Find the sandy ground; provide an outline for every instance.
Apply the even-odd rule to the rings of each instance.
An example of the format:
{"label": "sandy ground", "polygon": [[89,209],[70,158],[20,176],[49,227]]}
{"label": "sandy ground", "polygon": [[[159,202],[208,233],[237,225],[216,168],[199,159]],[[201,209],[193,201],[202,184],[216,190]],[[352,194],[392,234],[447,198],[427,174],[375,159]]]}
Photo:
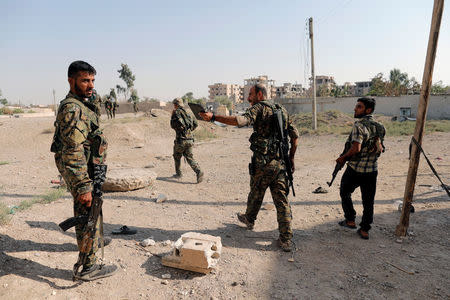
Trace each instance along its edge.
{"label": "sandy ground", "polygon": [[[330,180],[336,156],[342,151],[345,136],[302,137],[296,159],[295,186],[297,197],[290,196],[293,213],[294,240],[298,249],[292,254],[281,252],[273,242],[278,236],[275,210],[261,210],[254,231],[248,231],[238,224],[234,214],[245,210],[249,183],[248,168],[250,153],[248,141],[251,129],[222,128],[202,121],[202,126],[213,127],[219,138],[197,143],[193,153],[206,174],[205,181],[197,186],[194,173],[183,163],[184,178],[180,182],[169,177],[173,174],[172,148],[174,135],[168,124],[169,118],[163,115],[156,118],[140,118],[138,122],[132,122],[134,115],[122,115],[114,122],[103,122],[110,144],[108,162],[110,168],[152,166],[158,177],[153,187],[125,193],[107,193],[104,198],[105,232],[108,236],[112,230],[125,224],[139,230],[135,236],[112,236],[113,242],[105,248],[105,260],[119,265],[120,269],[116,276],[89,283],[74,283],[71,279],[71,270],[77,256],[73,229],[64,234],[56,224],[72,215],[72,201],[69,195],[50,204],[36,204],[32,208],[15,214],[9,224],[0,227],[0,299],[7,299],[287,299],[450,299],[450,278],[449,199],[422,158],[415,192],[415,213],[411,215],[409,235],[400,239],[393,235],[400,216],[394,201],[402,200],[408,165],[408,151],[409,137],[388,137],[386,142],[387,152],[381,157],[375,208],[374,226],[369,241],[360,239],[355,231],[338,227],[337,222],[343,218],[338,190],[341,172],[328,194],[312,194],[314,189]],[[58,174],[50,150],[54,117],[39,118],[10,118],[0,120],[1,151],[0,160],[10,162],[0,166],[0,201],[10,206],[48,192],[51,188],[50,179],[56,179]],[[170,252],[170,246],[162,246],[165,239],[174,241],[187,230],[220,236],[224,246],[218,268],[211,274],[203,275],[162,266],[158,257],[136,247],[136,242],[152,236],[158,244],[147,249],[154,253]],[[424,148],[445,182],[450,183],[450,133],[437,133],[424,137]],[[362,209],[359,190],[354,195],[359,222]],[[167,194],[168,200],[162,203],[155,203],[158,193]],[[272,203],[269,191],[264,203]],[[165,281],[162,274],[170,274],[171,278]]]}

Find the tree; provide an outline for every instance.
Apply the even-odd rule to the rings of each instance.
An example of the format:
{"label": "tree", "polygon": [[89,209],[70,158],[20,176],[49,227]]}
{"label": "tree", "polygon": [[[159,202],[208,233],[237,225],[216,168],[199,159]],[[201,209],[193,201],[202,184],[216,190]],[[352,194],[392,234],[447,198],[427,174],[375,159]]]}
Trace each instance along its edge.
{"label": "tree", "polygon": [[134,86],[135,77],[132,73],[131,69],[129,68],[127,64],[121,64],[121,69],[116,71],[120,74],[119,77],[125,82],[126,86],[127,87],[122,87],[119,85],[115,86],[119,94],[120,93],[124,94],[124,98],[126,99],[128,98],[128,94]]}
{"label": "tree", "polygon": [[2,97],[2,92],[0,88],[0,103],[4,105],[7,105],[8,103],[7,99],[3,98]]}
{"label": "tree", "polygon": [[421,85],[417,81],[414,76],[409,80],[408,89],[408,94],[420,94]]}
{"label": "tree", "polygon": [[403,73],[398,69],[395,68],[390,71],[390,77],[389,75],[391,86],[392,84],[392,94],[398,96],[402,94],[406,94],[408,89],[409,82],[407,73]]}
{"label": "tree", "polygon": [[383,78],[383,73],[379,73],[372,79],[371,83],[371,87],[368,93],[368,95],[375,96],[382,96],[386,95],[386,87],[387,83],[386,82]]}
{"label": "tree", "polygon": [[233,104],[232,100],[225,96],[217,96],[214,98],[214,102],[218,103],[227,107],[227,109],[231,109]]}
{"label": "tree", "polygon": [[114,88],[111,88],[110,90],[109,97],[117,100],[117,96]]}
{"label": "tree", "polygon": [[438,94],[445,94],[448,87],[444,86],[442,81],[437,81],[439,82],[434,83],[431,88],[431,94],[435,95]]}
{"label": "tree", "polygon": [[189,92],[187,93],[183,96],[182,97],[183,101],[186,102],[193,102],[191,101],[195,98],[194,97],[192,92]]}

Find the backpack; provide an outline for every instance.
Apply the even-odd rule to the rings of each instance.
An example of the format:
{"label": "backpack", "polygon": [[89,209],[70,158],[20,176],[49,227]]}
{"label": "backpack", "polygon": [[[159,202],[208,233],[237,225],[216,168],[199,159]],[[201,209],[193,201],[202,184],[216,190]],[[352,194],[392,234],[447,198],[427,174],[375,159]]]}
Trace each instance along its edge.
{"label": "backpack", "polygon": [[172,128],[173,126],[175,129],[184,130],[194,130],[195,128],[194,122],[191,116],[187,113],[185,109],[181,107],[180,107],[177,109],[180,111],[176,113],[176,117],[172,119],[173,124]]}

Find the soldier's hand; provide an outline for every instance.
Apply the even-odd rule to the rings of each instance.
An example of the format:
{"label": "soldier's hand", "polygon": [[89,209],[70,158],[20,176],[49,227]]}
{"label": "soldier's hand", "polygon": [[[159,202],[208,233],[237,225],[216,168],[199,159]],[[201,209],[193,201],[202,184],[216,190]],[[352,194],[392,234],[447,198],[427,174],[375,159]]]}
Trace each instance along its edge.
{"label": "soldier's hand", "polygon": [[209,112],[204,112],[206,113],[200,112],[199,111],[199,115],[203,118],[204,121],[208,121],[208,122],[212,119],[213,113]]}
{"label": "soldier's hand", "polygon": [[342,167],[345,163],[345,157],[342,156],[340,157],[337,159],[336,158],[336,163],[340,164]]}
{"label": "soldier's hand", "polygon": [[291,160],[291,169],[292,175],[295,171],[295,166],[294,159],[293,158],[289,159]]}
{"label": "soldier's hand", "polygon": [[85,205],[87,206],[85,207],[90,207],[92,202],[92,193],[90,192],[87,193],[78,195],[77,200],[81,203]]}

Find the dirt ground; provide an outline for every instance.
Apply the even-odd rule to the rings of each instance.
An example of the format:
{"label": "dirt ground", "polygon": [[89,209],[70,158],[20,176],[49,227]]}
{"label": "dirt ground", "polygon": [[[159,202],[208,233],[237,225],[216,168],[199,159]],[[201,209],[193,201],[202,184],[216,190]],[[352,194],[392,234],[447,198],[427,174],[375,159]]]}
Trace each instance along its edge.
{"label": "dirt ground", "polygon": [[[182,166],[185,175],[182,180],[173,180],[172,149],[174,134],[170,128],[168,116],[137,118],[127,113],[114,121],[104,121],[105,133],[109,140],[108,164],[110,169],[129,167],[152,167],[158,176],[154,187],[123,193],[107,193],[104,198],[105,232],[109,236],[111,231],[125,224],[138,230],[135,236],[112,236],[112,243],[105,248],[105,260],[119,265],[119,271],[115,276],[90,283],[74,283],[71,279],[72,267],[77,257],[73,228],[64,234],[56,225],[72,215],[72,201],[67,192],[64,198],[48,204],[36,204],[27,210],[15,213],[8,225],[0,226],[0,299],[278,299],[450,299],[450,201],[422,157],[414,197],[415,213],[411,215],[409,233],[404,239],[393,235],[400,216],[395,201],[402,200],[408,166],[408,146],[410,137],[386,137],[387,151],[380,159],[374,221],[369,241],[360,239],[354,230],[340,228],[336,223],[343,218],[340,204],[339,191],[340,173],[331,189],[326,186],[331,177],[335,158],[342,151],[345,136],[302,136],[296,158],[295,186],[297,197],[290,197],[293,214],[294,239],[297,249],[293,254],[281,252],[274,242],[278,235],[275,211],[270,208],[261,210],[253,232],[239,226],[235,214],[245,210],[249,186],[248,165],[251,155],[248,141],[251,131],[201,122],[203,126],[215,131],[219,138],[197,143],[193,153],[206,175],[203,183],[195,185],[195,175],[183,161]],[[48,192],[52,187],[50,180],[57,178],[58,173],[49,150],[52,136],[53,117],[0,119],[0,161],[10,162],[0,166],[0,201],[10,206]],[[193,231],[220,236],[224,246],[218,268],[210,274],[204,275],[162,266],[159,257],[137,247],[135,243],[152,236],[158,244],[145,248],[155,254],[170,252],[170,246],[164,246],[163,241],[175,241],[183,232]],[[424,148],[445,183],[450,183],[450,133],[436,133],[425,136]],[[361,217],[362,206],[359,191],[354,194],[358,222]],[[329,194],[311,193],[318,186],[327,187]],[[169,200],[156,204],[155,199],[162,192]],[[266,193],[265,203],[271,203],[270,192]],[[161,279],[164,274],[170,274],[171,279]]]}

